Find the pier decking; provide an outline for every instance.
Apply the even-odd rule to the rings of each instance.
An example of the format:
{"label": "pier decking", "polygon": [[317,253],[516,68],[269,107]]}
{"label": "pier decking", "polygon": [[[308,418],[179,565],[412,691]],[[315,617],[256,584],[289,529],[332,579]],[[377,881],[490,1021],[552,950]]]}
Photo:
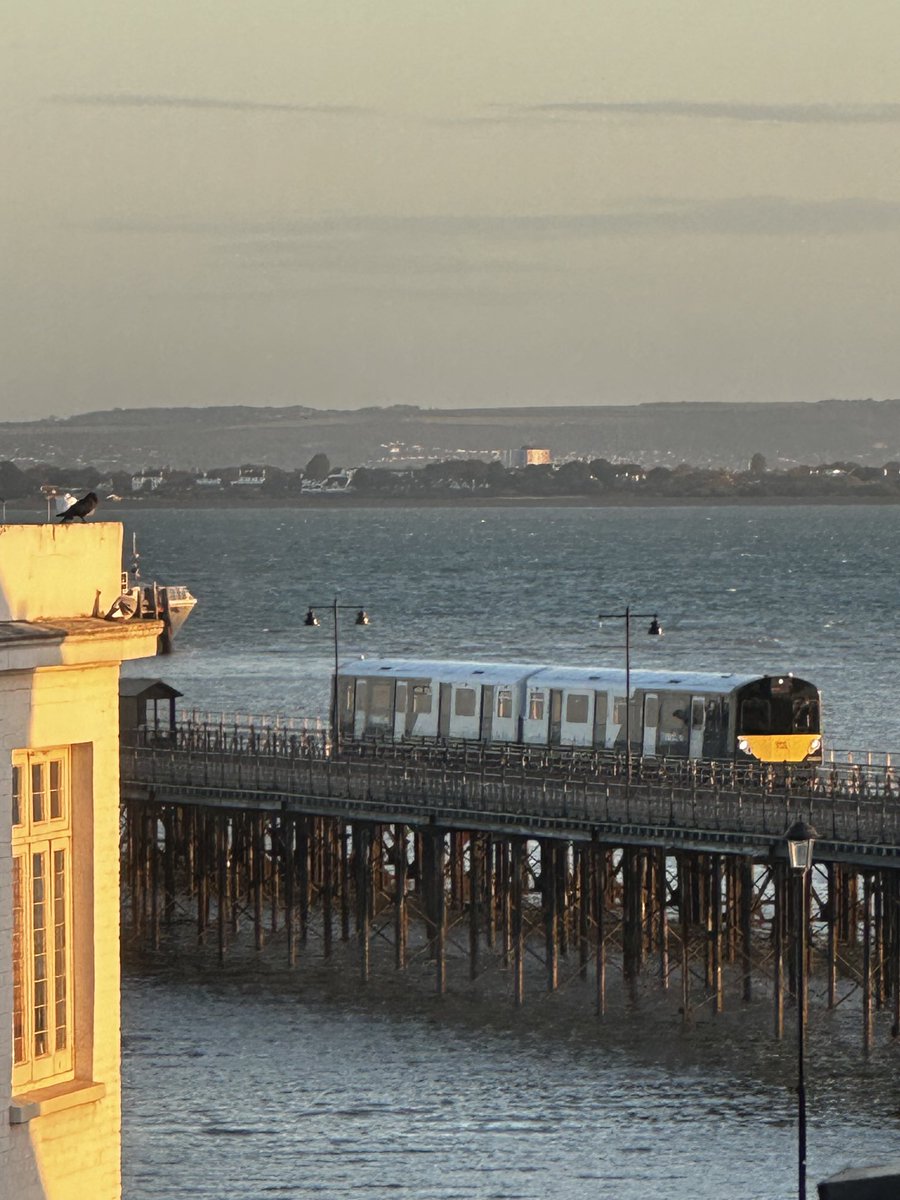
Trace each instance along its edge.
{"label": "pier decking", "polygon": [[126,866],[133,932],[157,945],[181,890],[196,898],[199,937],[215,926],[222,958],[235,931],[237,908],[252,912],[257,948],[265,943],[264,908],[285,924],[288,960],[293,963],[313,917],[321,924],[323,954],[330,955],[337,924],[345,941],[355,927],[361,978],[368,978],[376,914],[381,932],[392,924],[395,966],[405,967],[410,913],[424,921],[439,993],[446,989],[448,919],[467,923],[469,974],[478,975],[485,954],[497,954],[509,968],[513,1003],[523,1003],[525,946],[541,942],[548,988],[558,986],[560,959],[574,953],[600,1014],[605,1010],[607,958],[614,953],[631,988],[650,967],[662,988],[678,986],[684,1020],[701,1001],[719,1012],[730,989],[747,1001],[762,981],[773,997],[775,1034],[783,1030],[785,999],[795,995],[798,972],[796,881],[788,875],[784,834],[800,818],[818,831],[810,886],[812,966],[830,1006],[859,991],[865,1050],[871,1047],[879,1009],[889,1009],[894,1036],[900,1026],[900,793],[889,758],[832,761],[815,772],[669,760],[470,745],[370,744],[331,754],[324,734],[288,724],[181,721],[163,735],[136,737],[122,746],[122,791],[127,821]]}

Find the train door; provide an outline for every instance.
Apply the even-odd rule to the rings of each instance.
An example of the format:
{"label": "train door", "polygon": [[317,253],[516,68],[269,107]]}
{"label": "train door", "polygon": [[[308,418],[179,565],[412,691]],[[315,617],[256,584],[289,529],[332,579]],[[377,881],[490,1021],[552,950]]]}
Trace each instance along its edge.
{"label": "train door", "polygon": [[652,757],[656,755],[657,732],[659,717],[659,696],[654,693],[648,693],[644,695],[643,706],[643,733],[642,752],[644,756]]}
{"label": "train door", "polygon": [[703,748],[705,729],[706,703],[704,697],[693,696],[691,702],[689,755],[690,759],[698,759],[703,757]]}
{"label": "train door", "polygon": [[593,732],[593,706],[594,694],[577,691],[567,691],[565,696],[564,717],[561,733],[561,739],[566,745],[581,746],[590,745]]}
{"label": "train door", "polygon": [[526,709],[523,721],[523,734],[522,739],[525,743],[546,745],[548,740],[549,707],[546,689],[542,688],[528,688],[526,702]]}
{"label": "train door", "polygon": [[624,696],[611,695],[608,705],[606,743],[606,747],[611,749],[615,748],[621,751],[625,748],[625,728],[626,700]]}
{"label": "train door", "polygon": [[406,681],[397,681],[395,690],[394,721],[393,731],[395,739],[403,739],[406,734],[406,727],[408,700],[408,686]]}
{"label": "train door", "polygon": [[478,694],[481,687],[465,684],[453,684],[452,713],[450,721],[450,735],[455,738],[478,739],[480,715],[478,704]]}
{"label": "train door", "polygon": [[414,736],[435,737],[437,732],[437,721],[438,715],[432,682],[428,680],[423,680],[412,684],[412,702],[409,707],[409,715],[407,723],[407,733]]}
{"label": "train door", "polygon": [[449,738],[451,715],[452,685],[447,683],[440,683],[439,688],[438,733],[439,738]]}
{"label": "train door", "polygon": [[549,740],[549,745],[560,745],[561,741],[562,711],[562,691],[557,689],[551,689],[550,701]]}
{"label": "train door", "polygon": [[491,741],[493,717],[494,687],[486,683],[482,688],[480,732],[480,739],[484,744]]}
{"label": "train door", "polygon": [[356,681],[355,696],[354,723],[353,729],[354,735],[357,739],[364,738],[366,727],[368,680],[361,678]]}
{"label": "train door", "polygon": [[592,744],[595,749],[603,749],[607,743],[608,699],[606,692],[596,692],[594,698],[594,712]]}
{"label": "train door", "polygon": [[356,682],[353,677],[342,677],[339,681],[339,710],[341,734],[344,739],[352,738],[354,734],[354,716],[355,686]]}

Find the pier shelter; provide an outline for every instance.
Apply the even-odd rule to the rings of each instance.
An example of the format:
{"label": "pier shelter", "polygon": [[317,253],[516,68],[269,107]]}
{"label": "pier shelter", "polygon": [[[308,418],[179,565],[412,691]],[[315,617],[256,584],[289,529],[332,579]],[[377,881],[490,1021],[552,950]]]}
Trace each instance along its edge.
{"label": "pier shelter", "polygon": [[120,728],[123,741],[131,743],[137,740],[151,740],[158,743],[174,736],[176,721],[176,699],[184,694],[159,678],[130,677],[121,679],[119,690],[120,716]]}
{"label": "pier shelter", "polygon": [[130,622],[104,619],[121,591],[122,526],[100,522],[83,525],[0,525],[0,1200],[113,1200],[120,1195],[119,820],[119,672],[121,661],[154,656],[162,625],[154,621]]}

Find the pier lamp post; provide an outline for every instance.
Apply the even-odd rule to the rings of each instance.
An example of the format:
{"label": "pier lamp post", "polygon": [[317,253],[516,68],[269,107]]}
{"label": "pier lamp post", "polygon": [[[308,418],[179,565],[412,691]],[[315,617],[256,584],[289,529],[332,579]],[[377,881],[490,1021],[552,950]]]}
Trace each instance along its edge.
{"label": "pier lamp post", "polygon": [[806,1200],[806,1101],[805,1078],[805,1015],[808,903],[808,875],[812,862],[814,842],[817,836],[816,830],[801,819],[791,826],[785,835],[791,871],[796,882],[798,924],[797,941],[797,1010],[798,1056],[797,1079],[798,1114],[798,1200]]}
{"label": "pier lamp post", "polygon": [[339,612],[347,610],[356,612],[355,626],[368,626],[371,620],[365,609],[357,605],[340,604],[337,594],[331,603],[310,605],[304,620],[304,626],[315,627],[321,624],[315,608],[331,612],[332,622],[334,658],[334,677],[332,693],[331,714],[332,745],[334,754],[340,750],[340,723],[338,685],[339,647]]}
{"label": "pier lamp post", "polygon": [[630,698],[631,662],[631,619],[651,619],[646,634],[656,637],[662,636],[664,631],[659,621],[657,613],[636,613],[628,605],[623,612],[613,613],[599,613],[597,618],[601,625],[604,620],[623,620],[625,628],[625,670],[626,674],[625,721],[626,755],[627,779],[631,778],[631,726],[630,715],[631,709]]}

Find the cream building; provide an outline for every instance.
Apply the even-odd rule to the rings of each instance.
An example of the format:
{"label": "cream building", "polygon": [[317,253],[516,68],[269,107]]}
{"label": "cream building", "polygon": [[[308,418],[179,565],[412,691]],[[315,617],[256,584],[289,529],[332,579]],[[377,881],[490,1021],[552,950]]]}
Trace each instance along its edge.
{"label": "cream building", "polygon": [[159,622],[105,620],[121,585],[122,526],[111,522],[74,525],[0,525],[0,1200],[111,1200],[120,1195],[119,814],[118,685],[120,662],[155,654]]}

